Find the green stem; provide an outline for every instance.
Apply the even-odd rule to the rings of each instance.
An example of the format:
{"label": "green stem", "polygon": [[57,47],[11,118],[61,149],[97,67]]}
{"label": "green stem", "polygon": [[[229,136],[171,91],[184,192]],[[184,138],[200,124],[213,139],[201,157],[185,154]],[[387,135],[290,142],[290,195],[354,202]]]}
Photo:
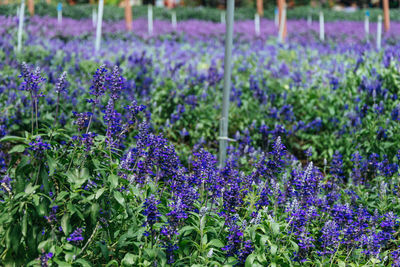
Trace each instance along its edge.
{"label": "green stem", "polygon": [[36,129],[36,133],[37,133],[39,129],[38,124],[38,100],[36,97],[35,102],[35,115]]}

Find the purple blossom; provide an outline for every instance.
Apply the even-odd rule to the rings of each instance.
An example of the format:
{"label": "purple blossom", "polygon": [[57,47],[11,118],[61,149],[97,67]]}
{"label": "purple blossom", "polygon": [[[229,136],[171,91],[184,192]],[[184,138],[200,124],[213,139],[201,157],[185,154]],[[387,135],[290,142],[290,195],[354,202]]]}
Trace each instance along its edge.
{"label": "purple blossom", "polygon": [[80,132],[84,130],[88,126],[90,119],[93,114],[94,113],[88,112],[79,113],[74,111],[73,110],[73,115],[76,119],[75,118],[74,124],[78,126],[78,129]]}
{"label": "purple blossom", "polygon": [[88,99],[88,102],[95,104],[95,105],[99,103],[99,98],[105,93],[106,87],[106,74],[107,70],[105,67],[105,65],[101,65],[96,71],[94,75],[93,76],[92,85],[90,88],[90,94],[94,96],[94,99]]}
{"label": "purple blossom", "polygon": [[41,153],[47,150],[51,149],[51,145],[49,143],[45,142],[44,143],[42,139],[39,135],[35,140],[35,141],[29,143],[29,149],[38,153]]}
{"label": "purple blossom", "polygon": [[84,239],[82,235],[83,229],[84,228],[76,228],[73,232],[67,239],[67,241],[71,242],[77,245],[79,245]]}

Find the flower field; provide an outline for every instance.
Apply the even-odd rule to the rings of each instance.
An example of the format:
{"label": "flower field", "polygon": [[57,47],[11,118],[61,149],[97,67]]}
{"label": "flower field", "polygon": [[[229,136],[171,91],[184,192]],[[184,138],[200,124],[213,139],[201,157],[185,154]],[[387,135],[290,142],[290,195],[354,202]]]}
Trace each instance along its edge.
{"label": "flower field", "polygon": [[230,98],[228,159],[222,169],[217,162],[219,121],[221,114],[224,60],[224,25],[198,20],[180,21],[175,31],[168,21],[154,21],[154,35],[149,36],[145,19],[134,20],[133,33],[127,34],[122,21],[104,23],[102,49],[95,55],[92,20],[63,19],[63,27],[57,26],[57,18],[34,17],[27,19],[21,54],[15,51],[18,20],[14,17],[0,16],[0,261],[5,266],[379,266],[400,266],[399,170],[400,150],[400,71],[400,23],[392,21],[391,30],[384,36],[381,50],[376,50],[376,25],[371,23],[371,36],[365,37],[363,22],[342,21],[325,23],[325,42],[318,41],[318,24],[307,25],[305,20],[289,21],[287,43],[277,44],[278,31],[271,20],[261,20],[261,36],[255,36],[254,21],[236,21],[233,46],[232,87]]}

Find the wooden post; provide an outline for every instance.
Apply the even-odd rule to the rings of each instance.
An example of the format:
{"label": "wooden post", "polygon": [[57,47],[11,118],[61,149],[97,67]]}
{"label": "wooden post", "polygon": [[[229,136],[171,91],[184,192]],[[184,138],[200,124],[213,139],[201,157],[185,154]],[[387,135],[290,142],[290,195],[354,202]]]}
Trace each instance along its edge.
{"label": "wooden post", "polygon": [[47,5],[48,4],[51,4],[51,0],[46,0]]}
{"label": "wooden post", "polygon": [[[283,40],[282,41],[286,38],[287,32],[286,14],[284,14],[283,9],[286,8],[286,0],[277,0],[278,2],[278,10],[279,18],[278,23],[279,21],[279,29],[281,28],[281,24],[282,22],[284,23],[283,28],[283,32],[282,36]],[[282,16],[282,15],[284,15],[283,19]]]}
{"label": "wooden post", "polygon": [[28,0],[28,9],[31,16],[35,15],[34,14],[34,0]]}
{"label": "wooden post", "polygon": [[130,3],[130,0],[125,0],[125,16],[126,24],[126,28],[128,31],[132,31],[132,11]]}
{"label": "wooden post", "polygon": [[384,21],[384,26],[385,32],[389,31],[390,27],[390,22],[389,5],[389,0],[383,0],[383,5]]}
{"label": "wooden post", "polygon": [[263,10],[264,12],[263,7],[263,0],[257,0],[257,12],[260,17],[264,16],[263,15]]}
{"label": "wooden post", "polygon": [[167,7],[168,9],[172,9],[174,5],[173,0],[167,0]]}

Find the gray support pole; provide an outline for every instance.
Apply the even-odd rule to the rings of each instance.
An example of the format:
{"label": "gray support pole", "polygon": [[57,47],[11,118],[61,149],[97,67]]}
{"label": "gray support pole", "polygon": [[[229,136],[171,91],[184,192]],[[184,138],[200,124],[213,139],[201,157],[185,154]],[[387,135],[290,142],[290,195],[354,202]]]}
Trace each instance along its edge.
{"label": "gray support pole", "polygon": [[222,116],[220,120],[220,126],[219,149],[219,166],[223,167],[225,163],[227,150],[228,140],[228,123],[229,107],[231,84],[231,65],[232,43],[233,35],[234,13],[234,0],[227,0],[227,16],[226,27],[225,46],[224,69],[224,80],[223,95],[222,112]]}
{"label": "gray support pole", "polygon": [[103,12],[104,0],[99,0],[98,14],[97,19],[96,37],[95,46],[95,52],[98,53],[100,49],[101,40],[102,28],[102,22]]}
{"label": "gray support pole", "polygon": [[18,53],[21,52],[22,46],[22,36],[24,21],[24,16],[25,4],[25,0],[22,0],[21,3],[19,11],[19,21],[17,37],[17,51]]}

